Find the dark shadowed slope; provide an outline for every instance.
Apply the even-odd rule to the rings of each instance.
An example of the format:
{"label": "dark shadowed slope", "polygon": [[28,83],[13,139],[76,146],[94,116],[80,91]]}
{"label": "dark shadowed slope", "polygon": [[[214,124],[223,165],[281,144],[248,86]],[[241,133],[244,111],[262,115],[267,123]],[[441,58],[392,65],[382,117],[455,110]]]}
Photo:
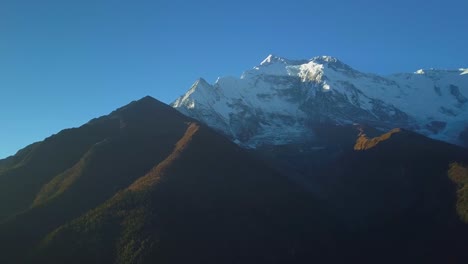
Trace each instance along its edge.
{"label": "dark shadowed slope", "polygon": [[95,144],[118,133],[118,123],[109,119],[94,125],[85,125],[78,129],[71,129],[65,130],[51,137],[46,139],[42,142],[36,143],[22,150],[16,155],[5,160],[0,165],[0,221],[10,216],[20,212],[28,208],[31,204],[40,188],[58,174],[72,166]]}
{"label": "dark shadowed slope", "polygon": [[[24,149],[14,156],[0,162],[0,221],[27,209],[37,200],[36,205],[45,199],[61,192],[72,178],[78,178],[83,167],[84,160],[92,163],[96,153],[115,153],[104,160],[109,166],[102,166],[100,161],[96,161],[102,169],[119,171],[119,160],[126,160],[133,155],[131,151],[150,151],[152,147],[158,146],[156,153],[161,160],[171,149],[171,140],[176,140],[183,131],[183,123],[189,119],[175,112],[169,107],[149,97],[147,97],[115,111],[109,115],[92,121],[78,128],[64,130],[57,134]],[[146,165],[139,169],[144,170],[154,162],[155,157],[149,157],[139,160],[137,164]],[[156,142],[151,139],[158,135],[167,137],[168,141]],[[59,189],[51,192],[55,187]]]}
{"label": "dark shadowed slope", "polygon": [[[300,262],[314,259],[323,260],[334,247],[333,236],[326,216],[309,195],[260,163],[248,158],[245,152],[222,137],[203,127],[191,123],[187,128],[186,134],[178,141],[173,152],[162,162],[102,206],[73,222],[58,229],[43,240],[37,254],[47,260],[60,262],[74,260],[78,263],[95,261],[97,263],[117,261],[122,263],[155,262],[180,263],[194,262],[205,263],[247,263]],[[55,252],[62,252],[57,258],[48,258]],[[101,248],[100,244],[109,244],[113,247]],[[97,243],[94,247],[82,246]]]}
{"label": "dark shadowed slope", "polygon": [[68,146],[80,141],[80,134],[99,126],[109,132],[81,149],[72,162],[62,164],[50,159],[51,166],[57,166],[56,170],[46,170],[41,174],[32,174],[34,166],[25,161],[25,166],[31,166],[31,174],[15,173],[25,181],[33,178],[39,183],[24,194],[12,193],[9,199],[22,199],[24,204],[17,215],[9,211],[9,216],[0,226],[0,245],[5,251],[0,257],[2,262],[83,263],[136,263],[159,262],[172,263],[201,262],[213,263],[246,262],[254,263],[286,261],[295,262],[328,257],[335,247],[332,221],[309,194],[260,162],[254,160],[243,150],[223,137],[151,98],[145,98],[71,131],[70,137],[55,146],[47,142],[57,140],[55,135],[37,146],[48,146],[55,155],[66,159]]}
{"label": "dark shadowed slope", "polygon": [[[377,263],[387,262],[392,263],[465,263],[468,258],[468,227],[457,213],[457,208],[462,217],[466,214],[465,187],[465,176],[452,177],[458,183],[458,201],[457,197],[457,186],[448,178],[449,165],[454,162],[468,162],[468,150],[463,148],[427,138],[418,134],[399,129],[371,137],[367,137],[360,128],[353,130],[347,127],[340,129],[333,127],[330,138],[327,142],[320,142],[322,148],[305,150],[281,150],[272,155],[259,154],[277,165],[281,164],[300,175],[303,182],[309,186],[314,186],[314,191],[349,231],[349,245],[341,251],[352,259]],[[341,138],[348,138],[350,142],[341,142],[339,147],[333,140],[337,130],[345,134]],[[464,174],[465,170],[457,169],[458,176]],[[452,176],[456,172],[452,164]]]}
{"label": "dark shadowed slope", "polygon": [[[466,174],[467,150],[400,129],[380,134],[377,130],[351,126],[324,126],[312,128],[320,140],[297,145],[267,147],[248,153],[219,134],[150,97],[146,97],[78,128],[67,130],[26,148],[16,155],[0,162],[1,213],[0,232],[0,263],[315,263],[465,263],[468,258],[468,225],[461,220],[466,220]],[[259,162],[253,154],[264,158]]]}
{"label": "dark shadowed slope", "polygon": [[[145,173],[156,163],[164,159],[172,151],[173,144],[185,131],[185,122],[191,120],[152,98],[147,97],[117,110],[107,116],[93,120],[79,128],[65,130],[27,149],[32,149],[21,162],[0,174],[2,193],[2,214],[9,218],[0,226],[2,232],[1,239],[21,253],[44,235],[60,225],[80,215],[103,202]],[[16,210],[10,210],[14,205]],[[10,250],[11,254],[16,250]]]}

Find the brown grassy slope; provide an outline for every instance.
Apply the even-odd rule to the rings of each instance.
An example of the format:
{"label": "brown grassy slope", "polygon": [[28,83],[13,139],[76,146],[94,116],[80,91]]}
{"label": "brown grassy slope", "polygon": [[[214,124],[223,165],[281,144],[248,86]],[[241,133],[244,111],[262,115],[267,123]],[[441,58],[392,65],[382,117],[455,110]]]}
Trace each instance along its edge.
{"label": "brown grassy slope", "polygon": [[401,132],[401,129],[397,128],[395,128],[388,132],[381,135],[377,137],[371,138],[369,138],[363,133],[360,134],[354,146],[354,150],[366,150],[374,147],[381,142],[387,140],[394,134]]}
{"label": "brown grassy slope", "polygon": [[175,145],[175,147],[171,154],[164,160],[161,162],[147,174],[145,176],[138,179],[132,184],[128,188],[129,190],[134,191],[142,191],[153,186],[153,185],[157,184],[176,159],[180,158],[180,155],[185,151],[192,139],[194,135],[199,129],[199,125],[195,123],[191,123],[182,137]]}

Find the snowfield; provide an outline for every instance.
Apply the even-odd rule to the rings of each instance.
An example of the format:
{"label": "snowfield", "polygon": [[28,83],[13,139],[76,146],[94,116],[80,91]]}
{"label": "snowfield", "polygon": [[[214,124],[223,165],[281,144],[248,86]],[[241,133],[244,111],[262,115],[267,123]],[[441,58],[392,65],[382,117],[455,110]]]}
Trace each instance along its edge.
{"label": "snowfield", "polygon": [[424,134],[430,137],[457,144],[468,144],[463,137],[463,131],[468,131],[468,69],[449,70],[421,69],[413,73],[404,73],[382,76],[360,72],[333,57],[325,56],[315,57],[309,60],[291,60],[270,55],[258,65],[244,72],[240,78],[228,77],[219,78],[213,85],[202,79],[197,80],[186,94],[177,99],[172,105],[180,112],[199,120],[231,137],[238,144],[249,147],[255,147],[262,144],[283,144],[313,137],[313,126],[323,123],[342,124],[361,123],[384,129],[400,127]]}

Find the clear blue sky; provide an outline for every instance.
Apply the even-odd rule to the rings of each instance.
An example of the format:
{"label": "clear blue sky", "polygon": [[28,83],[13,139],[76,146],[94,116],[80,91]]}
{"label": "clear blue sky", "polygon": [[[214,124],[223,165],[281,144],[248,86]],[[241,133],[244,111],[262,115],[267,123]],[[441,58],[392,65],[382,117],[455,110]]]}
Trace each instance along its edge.
{"label": "clear blue sky", "polygon": [[413,71],[420,68],[451,68],[468,67],[468,0],[422,1],[400,0],[377,1],[373,0],[297,1],[219,1],[142,0],[124,1],[83,0],[77,1],[51,0],[0,0],[0,157],[4,157],[31,143],[42,139],[65,128],[79,126],[92,118],[105,114],[130,101],[149,95],[167,103],[184,93],[197,78],[203,77],[212,83],[219,76],[231,75],[238,76],[245,70],[255,66],[270,53],[289,58],[309,58],[319,55],[335,56],[359,70],[385,74],[396,72]]}

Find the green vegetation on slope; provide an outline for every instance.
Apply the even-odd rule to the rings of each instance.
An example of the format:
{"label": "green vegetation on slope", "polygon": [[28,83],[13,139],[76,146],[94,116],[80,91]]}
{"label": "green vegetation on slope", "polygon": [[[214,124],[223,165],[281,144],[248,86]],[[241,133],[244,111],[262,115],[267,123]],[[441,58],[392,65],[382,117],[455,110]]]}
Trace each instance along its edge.
{"label": "green vegetation on slope", "polygon": [[459,163],[451,163],[450,168],[448,172],[449,178],[455,183],[456,183],[458,188],[457,193],[457,206],[456,204],[457,211],[461,219],[466,223],[468,223],[468,167],[463,165]]}
{"label": "green vegetation on slope", "polygon": [[184,135],[176,144],[171,154],[128,188],[84,216],[55,230],[44,239],[32,258],[50,263],[152,263],[156,262],[175,263],[199,262],[208,263],[228,263],[300,262],[315,256],[317,260],[332,257],[329,252],[334,246],[332,231],[334,226],[324,211],[307,192],[248,156],[245,152],[226,139],[195,124],[191,124]]}
{"label": "green vegetation on slope", "polygon": [[[340,250],[340,254],[347,255],[355,262],[377,263],[465,263],[468,256],[466,249],[468,241],[468,225],[460,221],[455,209],[456,198],[456,188],[447,176],[448,165],[454,161],[468,162],[468,151],[460,147],[433,140],[409,131],[394,133],[373,134],[374,139],[361,138],[363,144],[358,144],[359,151],[355,151],[357,133],[344,128],[331,136],[331,140],[323,140],[317,144],[320,148],[314,150],[313,145],[307,146],[276,147],[259,154],[273,164],[286,167],[288,175],[292,175],[304,185],[309,186],[322,200],[351,235],[347,237],[346,231],[339,235],[339,240],[350,242]],[[336,134],[343,140],[340,147],[336,146]]]}
{"label": "green vegetation on slope", "polygon": [[62,173],[77,163],[84,154],[95,144],[106,138],[115,136],[119,132],[118,125],[114,120],[107,120],[95,125],[85,125],[79,128],[65,130],[41,142],[28,147],[9,159],[15,162],[7,162],[9,165],[0,170],[0,222],[4,221],[5,219],[28,209],[34,201],[37,194],[42,187],[56,176]]}
{"label": "green vegetation on slope", "polygon": [[[32,180],[36,185],[24,188],[24,193],[0,194],[14,202],[16,210],[4,211],[5,219],[0,225],[0,263],[269,263],[343,263],[349,261],[377,263],[460,263],[468,257],[466,250],[468,226],[460,221],[455,209],[456,189],[446,175],[450,161],[465,161],[468,156],[466,150],[409,132],[392,134],[380,137],[385,140],[366,140],[363,151],[354,151],[357,133],[355,128],[332,127],[333,135],[317,151],[312,144],[305,152],[301,146],[291,146],[297,153],[288,148],[276,148],[274,155],[261,162],[219,134],[151,98],[144,98],[76,129],[68,130],[24,150],[9,159],[0,161],[0,180],[14,187]],[[301,182],[279,174],[271,167],[282,167],[282,173],[291,176],[289,168],[298,168],[295,174],[304,173]],[[310,177],[309,185],[320,191],[321,200],[304,189],[302,183]],[[53,164],[40,163],[42,156],[49,158]],[[283,159],[294,160],[291,167],[282,166],[289,162]],[[325,135],[331,129],[324,126],[322,131]],[[270,159],[275,165],[265,164]],[[37,173],[29,174],[34,167]]]}
{"label": "green vegetation on slope", "polygon": [[[0,210],[3,205],[12,207],[21,203],[21,210],[4,212],[7,217],[0,226],[0,246],[5,249],[5,253],[0,255],[0,262],[17,258],[24,255],[49,232],[98,206],[140,177],[169,154],[178,138],[182,136],[189,120],[169,107],[150,98],[145,98],[112,113],[111,115],[96,119],[79,128],[62,132],[49,138],[40,145],[43,149],[30,153],[29,157],[21,168],[12,170],[16,173],[11,175],[10,170],[0,176],[0,183],[3,179],[6,185],[0,187],[6,190],[11,186],[13,190],[1,193],[5,200],[0,201]],[[45,157],[51,158],[48,162],[40,163],[34,161],[41,161]],[[80,145],[80,152],[73,151],[75,144]],[[78,154],[82,155],[73,162],[68,162]],[[96,139],[94,144],[89,145],[89,138]],[[34,188],[28,188],[32,182],[38,182]],[[15,186],[22,187],[21,191],[15,190]],[[109,133],[94,133],[97,131],[108,131]],[[97,138],[96,134],[105,136]]]}

